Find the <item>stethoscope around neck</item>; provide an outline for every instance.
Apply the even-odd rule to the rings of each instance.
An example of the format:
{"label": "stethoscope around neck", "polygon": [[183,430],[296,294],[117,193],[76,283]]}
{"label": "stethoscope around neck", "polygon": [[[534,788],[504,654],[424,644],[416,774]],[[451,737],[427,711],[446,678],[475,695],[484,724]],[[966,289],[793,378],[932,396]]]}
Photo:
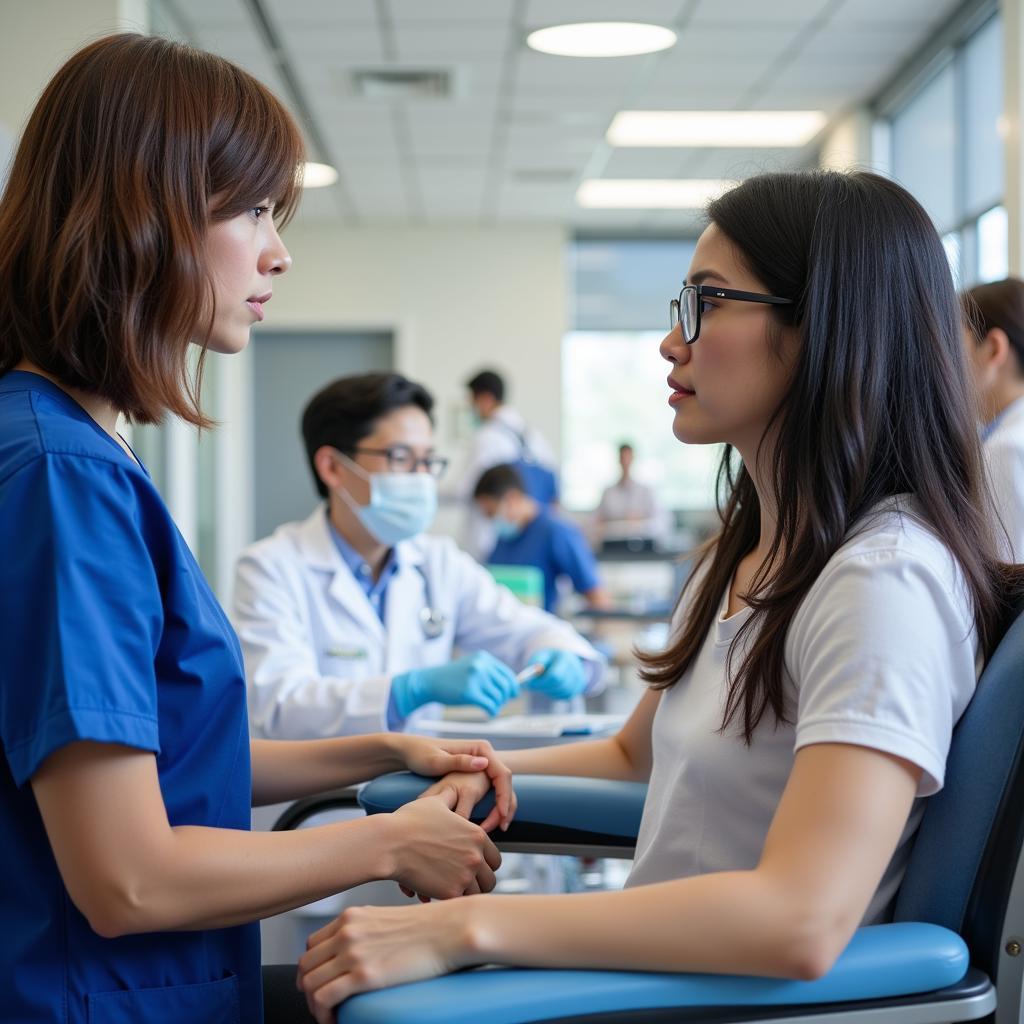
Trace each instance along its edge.
{"label": "stethoscope around neck", "polygon": [[420,564],[416,567],[424,582],[425,603],[418,613],[418,617],[424,637],[428,640],[436,639],[442,636],[447,626],[447,617],[433,602],[431,583],[425,570]]}

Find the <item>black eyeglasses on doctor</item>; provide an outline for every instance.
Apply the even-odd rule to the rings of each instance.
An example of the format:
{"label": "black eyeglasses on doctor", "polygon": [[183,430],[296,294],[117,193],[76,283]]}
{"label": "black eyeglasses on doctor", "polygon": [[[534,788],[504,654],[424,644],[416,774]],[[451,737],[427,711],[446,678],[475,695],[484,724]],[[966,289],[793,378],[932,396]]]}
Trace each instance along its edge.
{"label": "black eyeglasses on doctor", "polygon": [[438,479],[443,476],[449,464],[448,458],[433,453],[422,457],[415,456],[411,449],[403,445],[396,445],[388,448],[373,448],[358,446],[353,449],[353,453],[384,456],[387,460],[388,471],[396,473],[412,473],[417,471],[420,466],[424,467],[430,475]]}
{"label": "black eyeglasses on doctor", "polygon": [[703,284],[683,286],[678,299],[670,300],[670,329],[674,330],[677,324],[682,324],[682,336],[685,344],[693,344],[700,334],[702,299],[705,297],[780,305],[792,304],[792,299]]}

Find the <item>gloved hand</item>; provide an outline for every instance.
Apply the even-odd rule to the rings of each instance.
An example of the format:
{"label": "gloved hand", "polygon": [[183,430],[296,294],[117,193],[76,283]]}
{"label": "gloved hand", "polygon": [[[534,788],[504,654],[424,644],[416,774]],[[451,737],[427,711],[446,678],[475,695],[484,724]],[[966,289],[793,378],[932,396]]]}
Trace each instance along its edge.
{"label": "gloved hand", "polygon": [[528,683],[529,689],[544,694],[552,699],[559,700],[567,699],[581,693],[586,689],[587,677],[583,660],[573,652],[557,649],[543,649],[533,654],[526,667],[542,665],[545,671]]}
{"label": "gloved hand", "polygon": [[509,667],[488,652],[479,651],[439,666],[414,670],[395,676],[392,680],[392,699],[399,715],[404,718],[421,705],[434,701],[449,705],[475,705],[493,717],[506,702],[519,694],[519,687],[514,674]]}

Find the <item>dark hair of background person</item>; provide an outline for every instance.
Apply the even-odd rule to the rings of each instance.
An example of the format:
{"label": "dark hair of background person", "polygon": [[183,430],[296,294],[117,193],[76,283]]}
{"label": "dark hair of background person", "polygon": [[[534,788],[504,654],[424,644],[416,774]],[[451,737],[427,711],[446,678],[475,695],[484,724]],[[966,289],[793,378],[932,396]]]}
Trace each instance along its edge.
{"label": "dark hair of background person", "polygon": [[[961,317],[948,263],[936,230],[918,202],[898,184],[869,172],[768,173],[750,178],[709,205],[708,218],[732,242],[741,261],[769,293],[793,299],[793,305],[771,307],[767,341],[777,353],[781,342],[779,325],[793,325],[799,333],[799,352],[789,387],[766,432],[774,441],[765,458],[778,516],[768,558],[745,597],[753,612],[733,643],[736,652],[750,636],[749,648],[730,680],[721,730],[739,718],[746,743],[766,713],[785,721],[785,639],[793,617],[830,558],[872,506],[895,495],[913,495],[914,513],[947,544],[963,571],[973,606],[981,649],[987,658],[999,639],[1021,589],[1024,569],[999,563],[986,509],[982,458],[960,334]],[[665,651],[640,656],[643,677],[657,690],[672,686],[696,659],[740,560],[759,544],[761,505],[751,477],[727,445],[718,469],[720,533],[700,551],[679,633]]]}
{"label": "dark hair of background person", "polygon": [[[222,58],[165,39],[127,33],[102,38],[74,54],[49,82],[24,128],[0,207],[0,374],[27,358],[62,383],[104,398],[134,423],[158,423],[167,411],[197,426],[210,426],[200,407],[202,368],[214,313],[212,283],[203,250],[209,222],[230,218],[271,199],[275,218],[285,224],[298,204],[303,143],[299,131],[283,105],[256,79]],[[202,346],[195,376],[189,373],[188,349],[193,341]]]}
{"label": "dark hair of background person", "polygon": [[525,486],[522,476],[514,466],[507,464],[501,464],[490,468],[482,474],[476,484],[473,495],[474,499],[487,497],[500,500],[507,494],[514,491],[525,493]]}
{"label": "dark hair of background person", "polygon": [[467,386],[473,395],[488,394],[492,396],[500,403],[505,400],[505,384],[503,378],[496,372],[492,370],[483,370],[476,374],[467,382]]}
{"label": "dark hair of background person", "polygon": [[618,451],[620,455],[626,451],[633,452],[634,448],[633,444],[629,442],[621,442],[618,447]]}
{"label": "dark hair of background person", "polygon": [[1019,372],[1024,372],[1024,281],[1016,278],[1008,278],[1003,280],[978,285],[965,291],[961,297],[964,314],[979,343],[993,329],[1001,329],[1006,333],[1017,362]]}
{"label": "dark hair of background person", "polygon": [[360,441],[374,432],[378,420],[395,410],[411,406],[419,407],[432,421],[433,398],[423,386],[395,373],[378,372],[339,378],[315,394],[304,409],[301,422],[301,429],[314,482],[320,496],[326,498],[329,492],[316,470],[314,459],[316,452],[326,444],[351,457]]}

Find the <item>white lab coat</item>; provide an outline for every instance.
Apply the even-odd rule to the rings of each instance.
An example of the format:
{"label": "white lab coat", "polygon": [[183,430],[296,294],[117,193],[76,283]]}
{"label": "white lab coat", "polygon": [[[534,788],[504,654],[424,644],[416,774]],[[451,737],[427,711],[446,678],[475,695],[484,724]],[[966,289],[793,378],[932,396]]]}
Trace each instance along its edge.
{"label": "white lab coat", "polygon": [[1002,557],[1019,562],[1024,559],[1024,399],[1017,399],[1005,409],[983,446],[987,465],[991,491],[997,517],[996,536]]}
{"label": "white lab coat", "polygon": [[[320,506],[307,520],[284,525],[243,552],[237,565],[232,617],[242,645],[248,688],[250,720],[254,736],[287,739],[351,735],[386,730],[391,677],[410,669],[438,665],[451,660],[455,646],[463,653],[486,649],[518,672],[536,650],[553,647],[572,651],[588,662],[590,693],[598,689],[605,664],[601,656],[567,624],[541,610],[524,605],[448,538],[424,535],[396,545],[397,571],[388,585],[384,626],[335,546],[324,508]],[[426,639],[418,615],[428,604],[445,615],[445,631],[437,639]],[[409,729],[420,719],[441,717],[438,704],[421,706],[403,725]]]}

